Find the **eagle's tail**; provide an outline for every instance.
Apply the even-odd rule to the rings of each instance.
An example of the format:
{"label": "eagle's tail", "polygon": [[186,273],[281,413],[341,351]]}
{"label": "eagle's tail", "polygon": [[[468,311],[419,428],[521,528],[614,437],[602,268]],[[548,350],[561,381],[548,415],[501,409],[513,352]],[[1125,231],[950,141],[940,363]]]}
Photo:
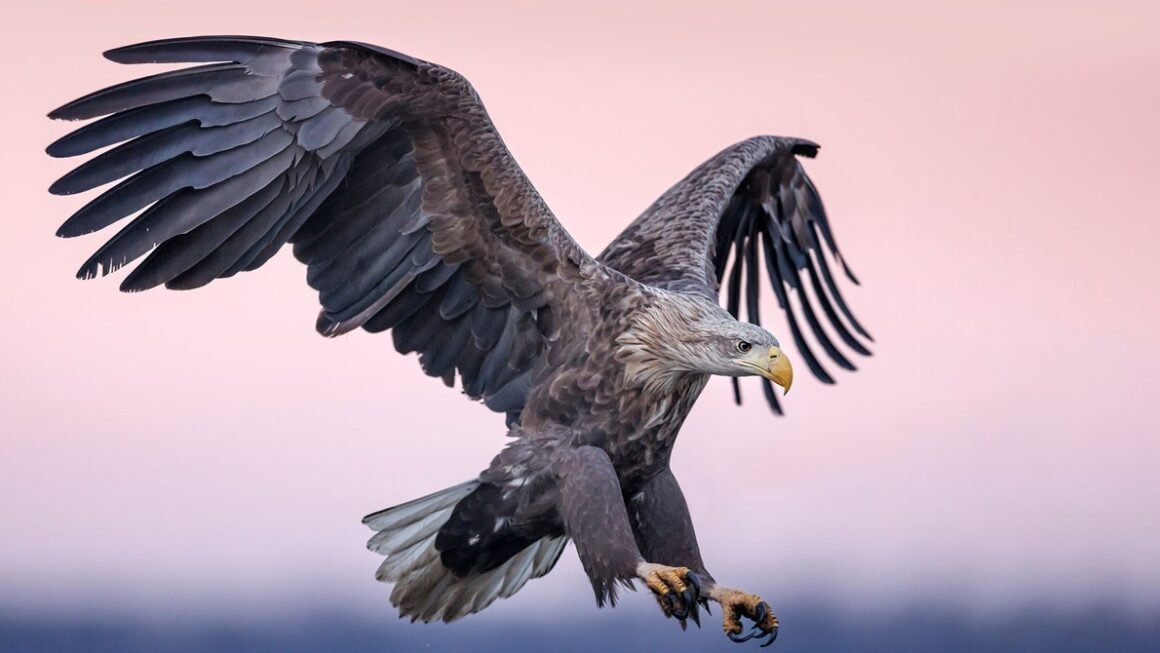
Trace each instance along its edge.
{"label": "eagle's tail", "polygon": [[493,569],[460,577],[444,566],[434,543],[439,531],[452,515],[456,505],[479,487],[480,481],[472,480],[397,506],[368,515],[362,521],[377,533],[368,541],[368,549],[386,556],[375,575],[379,581],[396,584],[390,596],[391,604],[399,608],[401,616],[423,621],[442,620],[448,622],[484,609],[498,598],[508,598],[517,592],[530,578],[539,577],[551,570],[567,543],[567,537],[546,537],[532,543]]}

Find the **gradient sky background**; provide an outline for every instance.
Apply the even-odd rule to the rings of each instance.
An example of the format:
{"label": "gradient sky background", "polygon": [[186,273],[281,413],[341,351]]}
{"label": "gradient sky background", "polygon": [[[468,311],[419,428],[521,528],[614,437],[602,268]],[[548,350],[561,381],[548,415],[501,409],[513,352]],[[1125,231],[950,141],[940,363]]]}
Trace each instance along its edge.
{"label": "gradient sky background", "polygon": [[[802,374],[782,420],[767,415],[755,383],[745,384],[752,401],[736,409],[723,379],[712,382],[687,424],[674,456],[710,567],[721,580],[765,595],[783,612],[814,596],[873,613],[937,599],[983,613],[1029,604],[1077,607],[1108,601],[1153,618],[1160,609],[1160,431],[1156,395],[1160,223],[1155,196],[1160,176],[1160,13],[1154,3],[1099,2],[847,3],[602,3],[571,11],[498,2],[198,2],[197,12],[143,2],[61,2],[0,9],[7,55],[2,168],[6,217],[0,242],[0,497],[0,609],[9,614],[256,612],[315,605],[387,617],[387,587],[372,582],[378,558],[364,550],[363,514],[473,477],[505,442],[502,420],[420,374],[417,363],[394,353],[388,337],[358,333],[328,341],[313,332],[317,301],[287,252],[261,270],[191,293],[119,294],[114,279],[80,283],[71,275],[101,239],[56,240],[55,228],[88,198],[50,198],[46,186],[72,166],[43,155],[43,147],[69,129],[43,118],[50,109],[87,92],[146,72],[105,62],[99,52],[126,43],[184,34],[231,33],[370,41],[455,68],[474,82],[514,154],[568,229],[593,253],[685,172],[726,145],[759,132],[804,136],[824,145],[809,171],[827,203],[840,245],[864,283],[847,297],[877,339],[876,356],[829,388]],[[541,614],[566,603],[592,609],[589,588],[571,551],[554,573],[484,614]]]}

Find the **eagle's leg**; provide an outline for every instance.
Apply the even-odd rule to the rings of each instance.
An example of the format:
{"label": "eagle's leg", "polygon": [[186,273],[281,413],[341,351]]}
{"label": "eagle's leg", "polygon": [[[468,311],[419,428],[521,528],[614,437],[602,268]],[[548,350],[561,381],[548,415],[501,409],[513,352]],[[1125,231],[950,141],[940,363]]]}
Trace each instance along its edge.
{"label": "eagle's leg", "polygon": [[553,457],[553,471],[557,477],[560,494],[560,510],[565,532],[575,543],[583,567],[593,585],[598,604],[603,605],[605,601],[615,605],[617,584],[632,588],[631,581],[639,578],[656,594],[666,612],[680,619],[697,618],[696,608],[701,584],[695,573],[686,567],[674,567],[647,560],[637,546],[617,474],[612,462],[603,450],[589,445],[557,451]]}
{"label": "eagle's leg", "polygon": [[[640,550],[646,558],[672,565],[679,565],[693,570],[703,582],[700,591],[701,601],[714,600],[723,607],[723,629],[732,641],[743,642],[757,636],[766,637],[764,646],[769,645],[776,637],[778,630],[778,619],[766,602],[756,595],[719,585],[705,568],[696,538],[694,529],[683,494],[672,472],[667,469],[646,484],[641,491],[630,497],[628,505],[634,533]],[[755,624],[748,633],[743,635],[742,617],[752,620]]]}
{"label": "eagle's leg", "polygon": [[[701,556],[694,529],[683,494],[671,470],[666,468],[629,499],[628,508],[635,538],[639,549],[646,559],[691,570],[697,581],[711,584],[715,581],[706,569]],[[666,616],[680,616],[679,612],[674,615],[665,601],[665,597],[658,595],[658,601]],[[698,600],[708,610],[708,600],[702,593]],[[690,615],[699,624],[695,610],[689,609]],[[686,624],[682,618],[682,628]]]}

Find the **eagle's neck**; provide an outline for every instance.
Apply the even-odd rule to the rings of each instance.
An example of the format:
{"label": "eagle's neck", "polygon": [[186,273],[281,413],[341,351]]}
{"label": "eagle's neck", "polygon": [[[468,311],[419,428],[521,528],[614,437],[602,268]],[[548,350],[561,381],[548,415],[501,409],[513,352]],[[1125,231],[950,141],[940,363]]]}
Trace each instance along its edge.
{"label": "eagle's neck", "polygon": [[699,356],[696,334],[689,328],[703,313],[698,303],[680,296],[669,295],[660,297],[649,305],[640,309],[629,323],[628,327],[616,340],[617,346],[615,358],[623,366],[626,386],[642,388],[645,392],[668,394],[686,386],[691,379],[707,376],[693,364]]}

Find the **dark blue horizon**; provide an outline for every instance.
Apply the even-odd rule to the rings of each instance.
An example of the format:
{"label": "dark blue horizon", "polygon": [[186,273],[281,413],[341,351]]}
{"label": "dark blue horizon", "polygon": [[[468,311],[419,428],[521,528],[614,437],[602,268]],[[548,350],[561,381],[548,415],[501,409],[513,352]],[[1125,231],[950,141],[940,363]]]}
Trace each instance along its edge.
{"label": "dark blue horizon", "polygon": [[[719,616],[705,617],[701,631],[692,626],[683,634],[675,622],[663,620],[651,610],[637,609],[579,615],[573,610],[562,611],[556,624],[542,616],[532,621],[470,619],[450,625],[412,624],[394,619],[355,618],[322,610],[260,619],[207,618],[163,620],[126,617],[88,617],[69,615],[12,617],[0,615],[0,650],[10,653],[113,653],[179,651],[191,653],[233,651],[294,653],[312,651],[461,651],[494,652],[659,650],[740,651],[747,649],[729,642],[720,632]],[[983,618],[946,608],[918,607],[890,614],[860,615],[822,604],[783,613],[783,629],[773,651],[857,651],[864,653],[911,651],[958,653],[981,651],[1053,652],[1106,651],[1152,653],[1160,649],[1160,618],[1136,616],[1115,605],[1099,605],[1076,611],[1027,607]]]}

